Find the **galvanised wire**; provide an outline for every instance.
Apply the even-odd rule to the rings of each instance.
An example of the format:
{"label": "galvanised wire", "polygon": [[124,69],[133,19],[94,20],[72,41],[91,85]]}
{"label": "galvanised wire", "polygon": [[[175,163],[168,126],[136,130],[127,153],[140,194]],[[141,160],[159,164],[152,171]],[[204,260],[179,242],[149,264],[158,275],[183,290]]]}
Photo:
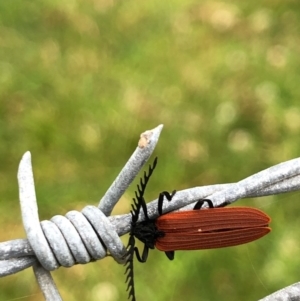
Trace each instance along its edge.
{"label": "galvanised wire", "polygon": [[[91,206],[86,206],[81,212],[71,211],[64,216],[59,215],[55,216],[48,221],[39,222],[38,211],[31,162],[30,152],[25,153],[20,164],[18,176],[19,182],[20,202],[24,227],[27,235],[27,239],[18,239],[0,243],[0,277],[12,274],[32,266],[36,277],[46,301],[58,301],[62,300],[50,272],[60,266],[69,267],[75,264],[88,262],[101,259],[108,255],[112,255],[118,263],[124,263],[126,255],[126,250],[119,237],[130,230],[131,214],[108,216],[119,199],[151,155],[158,141],[163,126],[159,125],[155,129],[142,133],[137,148],[125,166],[99,203],[99,207]],[[171,202],[164,202],[163,212],[192,209],[195,203],[200,199],[207,198],[211,199],[215,206],[232,203],[242,198],[258,197],[300,190],[300,159],[296,158],[279,164],[264,170],[236,183],[211,185],[187,189],[177,192]],[[300,298],[299,293],[295,288],[296,284],[278,292],[279,296],[286,295],[293,298]],[[157,206],[157,199],[147,204],[149,217],[154,218],[158,217]],[[141,222],[144,218],[142,211],[139,218]]]}
{"label": "galvanised wire", "polygon": [[118,200],[132,181],[153,152],[163,126],[161,125],[154,129],[141,134],[137,149],[101,201],[99,207],[87,206],[80,212],[72,210],[63,216],[57,215],[48,220],[40,222],[39,219],[30,152],[25,153],[20,163],[18,175],[20,203],[23,223],[27,238],[23,240],[19,239],[0,244],[0,276],[10,275],[33,265],[35,275],[46,300],[62,300],[57,288],[49,272],[61,266],[70,267],[76,264],[82,264],[101,259],[109,255],[113,257],[118,263],[125,263],[127,252],[115,228],[107,217]]}

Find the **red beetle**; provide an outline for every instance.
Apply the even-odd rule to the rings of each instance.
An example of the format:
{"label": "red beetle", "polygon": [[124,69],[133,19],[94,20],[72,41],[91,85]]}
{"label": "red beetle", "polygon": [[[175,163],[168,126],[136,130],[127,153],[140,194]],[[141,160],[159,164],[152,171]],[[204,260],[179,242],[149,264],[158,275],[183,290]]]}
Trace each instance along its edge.
{"label": "red beetle", "polygon": [[[158,211],[160,215],[157,219],[149,219],[146,204],[143,196],[150,177],[157,163],[157,158],[155,158],[153,165],[149,167],[148,175],[144,172],[144,180],[140,180],[141,189],[138,184],[138,193],[136,192],[136,199],[133,199],[134,203],[131,213],[132,217],[130,235],[128,246],[128,256],[126,266],[127,279],[130,298],[135,301],[133,266],[133,256],[134,252],[139,262],[144,262],[147,260],[149,249],[156,248],[165,252],[170,261],[174,259],[174,251],[179,250],[193,250],[219,248],[239,245],[253,241],[262,237],[271,231],[269,226],[270,221],[270,217],[263,212],[257,209],[248,207],[214,208],[211,200],[205,199],[199,200],[196,204],[193,210],[184,211],[162,214],[162,205],[165,197],[169,202],[177,191],[173,191],[170,195],[167,191],[160,193],[158,200]],[[135,237],[144,243],[144,249],[141,256],[135,244]],[[146,219],[142,222],[138,222],[139,213],[142,207]],[[209,209],[200,210],[205,202],[209,205]]]}

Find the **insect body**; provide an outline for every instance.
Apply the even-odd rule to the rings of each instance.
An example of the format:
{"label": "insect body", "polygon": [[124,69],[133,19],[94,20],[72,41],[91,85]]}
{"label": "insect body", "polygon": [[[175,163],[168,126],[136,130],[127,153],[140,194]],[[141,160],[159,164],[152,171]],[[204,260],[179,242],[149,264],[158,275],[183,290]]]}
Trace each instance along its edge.
{"label": "insect body", "polygon": [[[258,209],[246,207],[234,207],[230,208],[218,208],[203,210],[196,210],[176,212],[160,216],[155,222],[157,229],[164,234],[160,237],[156,238],[155,243],[156,248],[162,251],[169,252],[173,250],[193,250],[219,248],[233,246],[247,243],[260,238],[269,233],[271,229],[268,226],[270,219],[267,215]],[[202,200],[207,202],[210,204],[209,200]]]}
{"label": "insect body", "polygon": [[[162,214],[162,207],[164,199],[171,201],[176,192],[174,191],[170,194],[165,191],[160,194],[158,200],[158,211],[160,215],[157,219],[150,219],[148,215],[147,209],[144,197],[144,191],[151,175],[157,163],[157,157],[151,167],[150,165],[148,174],[144,173],[144,182],[141,178],[138,188],[131,213],[132,217],[130,236],[128,246],[128,255],[126,272],[129,292],[129,297],[135,301],[134,282],[133,277],[133,257],[135,252],[138,261],[143,262],[147,260],[149,249],[156,248],[164,252],[170,260],[174,260],[174,251],[179,250],[192,250],[218,248],[233,246],[250,242],[262,237],[271,231],[269,227],[270,218],[264,213],[258,209],[246,207],[218,208],[214,208],[213,204],[210,200],[204,199],[198,201],[193,210]],[[144,248],[141,256],[135,244],[135,237],[144,243]],[[145,216],[145,220],[141,222],[137,222],[141,208]],[[206,202],[210,209],[200,210]]]}

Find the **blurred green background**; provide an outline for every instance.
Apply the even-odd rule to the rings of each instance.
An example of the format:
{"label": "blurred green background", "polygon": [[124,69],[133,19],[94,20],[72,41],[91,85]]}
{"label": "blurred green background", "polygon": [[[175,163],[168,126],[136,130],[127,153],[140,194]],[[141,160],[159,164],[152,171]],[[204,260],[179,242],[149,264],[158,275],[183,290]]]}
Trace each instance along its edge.
{"label": "blurred green background", "polygon": [[[47,219],[74,209],[81,210],[86,204],[97,204],[136,147],[140,133],[163,123],[164,128],[155,153],[160,159],[146,195],[148,200],[153,200],[161,190],[183,189],[200,185],[235,182],[265,168],[300,155],[300,97],[300,4],[296,1],[179,1],[175,0],[123,1],[106,0],[30,1],[0,1],[0,207],[1,241],[24,237],[18,202],[17,170],[20,159],[25,151],[30,150],[32,155],[40,218]],[[171,262],[160,251],[152,251],[146,264],[135,263],[136,299],[145,301],[256,300],[289,284],[299,281],[299,245],[300,213],[299,192],[279,196],[247,200],[236,203],[260,208],[272,217],[272,233],[260,240],[246,245],[226,249],[176,253],[175,261]],[[124,267],[118,265],[110,258],[98,262],[55,271],[53,276],[65,301],[113,301],[126,300]],[[43,300],[30,268],[20,273],[0,279],[0,300]],[[129,211],[137,180],[118,203],[113,214],[123,214]]]}

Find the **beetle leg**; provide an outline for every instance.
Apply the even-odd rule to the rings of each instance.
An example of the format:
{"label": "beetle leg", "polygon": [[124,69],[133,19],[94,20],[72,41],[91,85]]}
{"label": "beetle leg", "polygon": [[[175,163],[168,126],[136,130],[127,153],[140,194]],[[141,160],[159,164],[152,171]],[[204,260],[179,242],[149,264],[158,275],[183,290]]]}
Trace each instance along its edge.
{"label": "beetle leg", "polygon": [[169,260],[173,260],[174,258],[175,252],[173,251],[166,251],[165,253]]}
{"label": "beetle leg", "polygon": [[212,201],[208,199],[202,199],[200,200],[196,203],[196,204],[193,209],[196,210],[197,210],[201,209],[205,202],[208,204],[209,208],[214,208]]}
{"label": "beetle leg", "polygon": [[140,256],[138,248],[136,246],[134,249],[136,256],[136,257],[138,261],[143,263],[146,262],[147,258],[148,258],[148,254],[149,248],[144,245],[144,247],[143,251],[142,256]]}
{"label": "beetle leg", "polygon": [[164,191],[159,194],[158,203],[158,209],[159,215],[162,215],[162,209],[163,205],[164,197],[169,201],[171,201],[175,194],[176,194],[176,190],[173,190],[171,194],[169,193],[170,192]]}

